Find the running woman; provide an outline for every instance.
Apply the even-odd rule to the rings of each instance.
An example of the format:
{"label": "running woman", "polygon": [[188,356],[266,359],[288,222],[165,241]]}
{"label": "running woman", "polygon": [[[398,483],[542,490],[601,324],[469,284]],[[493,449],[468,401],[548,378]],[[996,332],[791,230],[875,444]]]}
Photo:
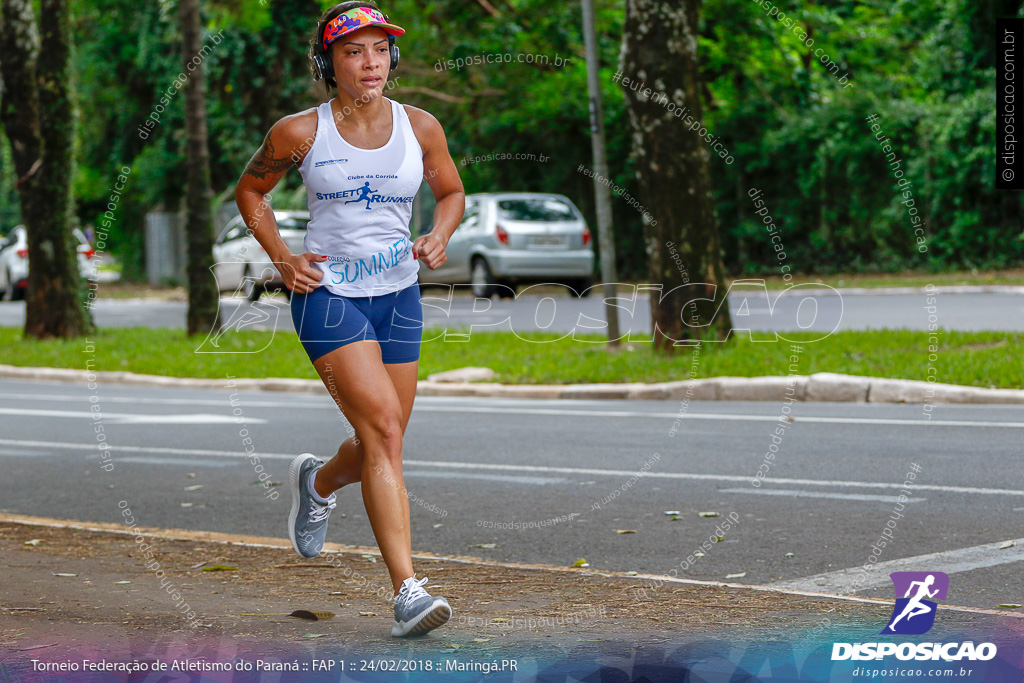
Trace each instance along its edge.
{"label": "running woman", "polygon": [[[449,621],[452,610],[445,598],[431,596],[423,587],[428,577],[417,578],[412,567],[409,502],[402,476],[402,446],[416,391],[423,317],[418,284],[419,262],[434,270],[446,262],[446,246],[465,210],[465,193],[440,123],[426,111],[383,97],[382,89],[399,56],[394,37],[405,33],[371,2],[344,2],[326,10],[317,27],[310,54],[314,74],[335,97],[319,106],[283,118],[274,124],[238,182],[235,200],[247,224],[279,270],[291,296],[291,314],[306,354],[355,431],[326,464],[310,452],[297,456],[289,467],[292,499],[288,530],[295,550],[306,559],[318,556],[326,538],[328,517],[336,505],[336,490],[360,481],[365,509],[394,588],[394,636],[421,635]],[[292,254],[281,238],[272,212],[263,199],[295,163],[306,185],[310,217],[302,254]],[[432,231],[410,242],[411,201],[425,178],[437,201]]]}

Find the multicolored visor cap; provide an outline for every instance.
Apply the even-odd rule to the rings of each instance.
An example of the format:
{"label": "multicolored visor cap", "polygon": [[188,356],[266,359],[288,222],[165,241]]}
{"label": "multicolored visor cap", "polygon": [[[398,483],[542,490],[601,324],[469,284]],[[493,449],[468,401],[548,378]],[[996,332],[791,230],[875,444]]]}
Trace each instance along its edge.
{"label": "multicolored visor cap", "polygon": [[328,23],[324,31],[323,46],[325,50],[335,40],[356,30],[370,26],[379,26],[387,33],[394,36],[402,36],[406,30],[388,22],[387,18],[380,12],[371,8],[359,7],[347,11],[337,16]]}

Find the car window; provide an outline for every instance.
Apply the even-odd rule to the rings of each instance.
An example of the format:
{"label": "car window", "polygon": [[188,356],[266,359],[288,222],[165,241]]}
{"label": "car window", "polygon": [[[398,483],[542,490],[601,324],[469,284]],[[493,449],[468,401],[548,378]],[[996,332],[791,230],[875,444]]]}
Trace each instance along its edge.
{"label": "car window", "polygon": [[19,243],[24,234],[23,228],[15,228],[4,238],[0,242],[0,250],[2,250]]}
{"label": "car window", "polygon": [[467,201],[464,214],[458,230],[467,231],[473,231],[479,226],[479,204],[474,201]]}
{"label": "car window", "polygon": [[233,224],[229,223],[221,232],[215,240],[215,244],[222,244],[226,241],[228,233],[231,231],[234,226]]}
{"label": "car window", "polygon": [[279,229],[285,230],[306,231],[309,220],[310,219],[294,217],[276,219]]}
{"label": "car window", "polygon": [[246,230],[244,222],[240,222],[229,227],[225,233],[222,236],[221,242],[225,242],[241,238],[245,235]]}
{"label": "car window", "polygon": [[510,199],[498,201],[499,217],[510,220],[525,221],[572,221],[578,219],[571,206],[564,201],[554,198],[532,198],[530,199]]}

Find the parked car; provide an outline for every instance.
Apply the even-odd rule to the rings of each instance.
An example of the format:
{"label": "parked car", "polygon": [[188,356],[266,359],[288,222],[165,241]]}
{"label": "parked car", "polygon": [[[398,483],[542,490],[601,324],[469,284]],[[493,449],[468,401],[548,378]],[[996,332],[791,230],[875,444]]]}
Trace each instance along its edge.
{"label": "parked car", "polygon": [[[0,300],[18,300],[24,298],[29,272],[27,233],[24,225],[18,225],[0,243]],[[77,260],[81,277],[93,283],[97,278],[97,267],[94,262],[95,252],[82,232],[77,228],[72,231],[77,243]]]}
{"label": "parked car", "polygon": [[557,282],[572,287],[575,296],[586,296],[593,283],[594,254],[590,232],[582,215],[572,201],[563,195],[542,193],[479,193],[466,196],[466,207],[462,222],[450,239],[446,249],[447,262],[436,270],[420,268],[420,283],[470,283],[474,296],[489,298],[495,294],[512,297],[519,283]]}
{"label": "parked car", "polygon": [[[290,299],[290,291],[285,287],[282,277],[259,242],[251,235],[241,216],[237,216],[226,225],[216,240],[213,249],[216,280],[221,291],[237,291],[240,287],[247,300],[257,301],[264,291],[283,291]],[[275,211],[274,214],[282,239],[293,253],[299,254],[305,252],[304,243],[309,216],[308,211]]]}

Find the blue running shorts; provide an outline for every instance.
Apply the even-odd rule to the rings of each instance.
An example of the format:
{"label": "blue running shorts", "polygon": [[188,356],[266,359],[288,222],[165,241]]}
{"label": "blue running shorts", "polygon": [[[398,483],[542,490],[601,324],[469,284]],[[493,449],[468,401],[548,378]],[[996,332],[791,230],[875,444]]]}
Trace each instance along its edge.
{"label": "blue running shorts", "polygon": [[423,317],[418,281],[402,290],[386,294],[363,297],[347,297],[332,293],[322,284],[307,294],[292,293],[290,306],[294,327],[311,362],[344,345],[361,340],[376,340],[381,347],[382,362],[386,364],[411,362],[419,359],[423,324]]}

